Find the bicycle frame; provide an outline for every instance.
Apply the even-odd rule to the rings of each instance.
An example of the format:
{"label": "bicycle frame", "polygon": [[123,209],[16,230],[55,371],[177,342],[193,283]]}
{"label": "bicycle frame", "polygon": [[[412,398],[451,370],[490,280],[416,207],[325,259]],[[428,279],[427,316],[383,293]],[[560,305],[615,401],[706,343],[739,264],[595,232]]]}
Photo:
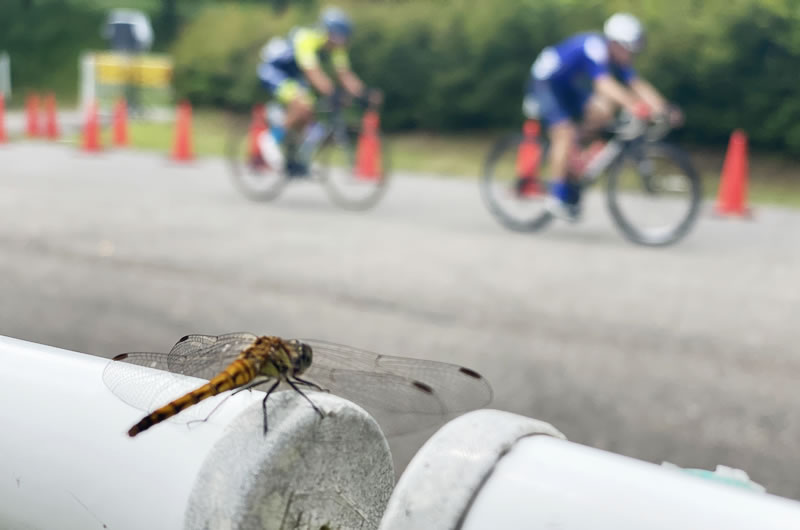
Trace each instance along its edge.
{"label": "bicycle frame", "polygon": [[614,139],[610,139],[606,144],[601,151],[594,156],[589,162],[582,175],[581,180],[586,185],[590,185],[597,181],[604,172],[615,162],[625,149],[625,144],[621,141]]}
{"label": "bicycle frame", "polygon": [[581,182],[585,187],[593,184],[622,156],[623,152],[634,144],[642,142],[655,142],[667,134],[670,128],[668,122],[661,120],[657,120],[651,123],[631,118],[628,124],[616,128],[611,139],[606,144],[601,151],[590,160],[583,172]]}
{"label": "bicycle frame", "polygon": [[[343,111],[345,107],[344,101],[344,92],[337,89],[332,96],[318,102],[315,109],[313,121],[309,125],[300,143],[301,146],[307,139],[310,131],[316,126],[320,126],[324,129],[321,137],[310,155],[309,160],[313,159],[320,147],[332,140],[347,141],[347,123]],[[299,172],[291,170],[287,173],[290,178],[301,178],[311,176],[310,168],[305,168],[307,171]],[[298,162],[294,157],[290,161],[290,165],[294,170],[294,165]]]}

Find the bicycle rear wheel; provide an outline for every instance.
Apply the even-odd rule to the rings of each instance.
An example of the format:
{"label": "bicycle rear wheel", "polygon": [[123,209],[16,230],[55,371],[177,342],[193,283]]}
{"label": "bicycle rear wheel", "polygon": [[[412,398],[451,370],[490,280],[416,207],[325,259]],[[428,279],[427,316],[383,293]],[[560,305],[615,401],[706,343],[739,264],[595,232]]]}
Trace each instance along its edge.
{"label": "bicycle rear wheel", "polygon": [[702,201],[702,187],[700,178],[685,152],[674,146],[663,143],[652,143],[629,149],[608,173],[607,201],[611,214],[616,224],[627,239],[637,244],[649,246],[664,246],[673,244],[685,237],[696,221]]}
{"label": "bicycle rear wheel", "polygon": [[283,190],[287,182],[283,170],[276,170],[269,167],[263,159],[257,149],[253,150],[251,143],[249,127],[249,120],[239,118],[235,119],[230,131],[226,148],[226,155],[230,172],[236,187],[248,198],[255,201],[270,201],[278,197]]}
{"label": "bicycle rear wheel", "polygon": [[390,164],[387,145],[385,139],[379,139],[380,149],[372,164],[366,163],[367,171],[360,171],[358,160],[358,131],[349,129],[338,129],[331,133],[322,145],[316,159],[318,166],[313,173],[319,175],[332,201],[340,207],[355,211],[363,211],[375,206],[385,193],[389,182],[390,172]]}
{"label": "bicycle rear wheel", "polygon": [[506,137],[497,142],[487,156],[480,184],[481,195],[490,212],[506,227],[512,230],[527,232],[541,230],[553,220],[553,216],[546,208],[546,200],[550,182],[541,178],[545,164],[540,162],[546,159],[548,144],[541,136],[538,140],[541,155],[537,178],[532,181],[521,180],[518,169],[518,155],[523,136],[517,133]]}

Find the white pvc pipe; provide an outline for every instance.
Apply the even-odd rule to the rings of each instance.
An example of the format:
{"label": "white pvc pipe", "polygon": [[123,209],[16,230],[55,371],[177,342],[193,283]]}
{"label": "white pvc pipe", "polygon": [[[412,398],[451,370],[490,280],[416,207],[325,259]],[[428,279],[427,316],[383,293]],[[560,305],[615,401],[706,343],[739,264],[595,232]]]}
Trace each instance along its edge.
{"label": "white pvc pipe", "polygon": [[416,454],[401,477],[390,500],[380,526],[380,530],[413,530],[424,528],[472,530],[501,529],[617,530],[666,529],[787,530],[800,528],[800,503],[779,497],[694,476],[684,471],[644,462],[569,442],[549,424],[503,411],[479,410],[456,418],[439,430]]}
{"label": "white pvc pipe", "polygon": [[783,498],[689,475],[683,471],[660,466],[545,436],[533,436],[521,440],[498,464],[472,504],[462,530],[474,530],[490,528],[557,528],[561,530],[574,530],[590,528],[598,530],[671,530],[688,528],[737,530],[800,529],[800,503]]}
{"label": "white pvc pipe", "polygon": [[323,420],[295,392],[280,392],[270,397],[270,430],[266,438],[262,434],[260,392],[244,392],[228,400],[208,422],[191,429],[179,423],[165,422],[131,439],[125,433],[144,414],[118,400],[101,381],[106,359],[7,338],[0,336],[0,528],[84,529],[89,528],[138,529],[216,527],[220,521],[227,528],[266,528],[285,517],[330,524],[367,520],[366,527],[376,526],[395,481],[388,446],[374,421],[362,409],[334,396],[317,393],[309,394],[326,415]]}

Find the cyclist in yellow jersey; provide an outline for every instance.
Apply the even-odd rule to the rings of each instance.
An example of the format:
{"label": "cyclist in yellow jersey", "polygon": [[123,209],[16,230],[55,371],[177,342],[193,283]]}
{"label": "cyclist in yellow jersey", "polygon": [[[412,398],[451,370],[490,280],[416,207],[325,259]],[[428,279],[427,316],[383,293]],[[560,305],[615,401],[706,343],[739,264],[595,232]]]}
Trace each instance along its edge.
{"label": "cyclist in yellow jersey", "polygon": [[350,95],[357,98],[369,98],[372,103],[379,104],[382,96],[376,90],[368,95],[366,85],[352,72],[346,49],[353,31],[353,25],[348,15],[338,8],[330,7],[322,11],[318,27],[301,27],[293,29],[286,39],[278,37],[271,39],[261,52],[262,61],[258,68],[258,75],[262,84],[287,111],[283,125],[270,122],[270,134],[263,135],[259,140],[260,150],[272,168],[283,166],[283,155],[279,146],[286,131],[300,132],[311,121],[315,99],[310,89],[314,89],[324,96],[331,96],[336,88],[333,81],[320,66],[320,57],[329,58],[339,82]]}

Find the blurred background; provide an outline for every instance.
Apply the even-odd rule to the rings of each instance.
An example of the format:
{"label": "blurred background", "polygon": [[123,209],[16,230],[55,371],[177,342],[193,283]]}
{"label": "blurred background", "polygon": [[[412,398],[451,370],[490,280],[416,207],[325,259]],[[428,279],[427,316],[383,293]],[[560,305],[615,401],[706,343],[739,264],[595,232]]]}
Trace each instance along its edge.
{"label": "blurred background", "polygon": [[[108,0],[3,0],[0,7],[0,90],[5,93],[5,126],[11,141],[0,145],[0,334],[108,357],[124,351],[164,351],[184,334],[240,331],[331,340],[384,353],[458,362],[484,373],[495,389],[494,407],[549,421],[574,441],[655,462],[712,469],[718,464],[741,468],[770,492],[800,500],[798,345],[800,238],[800,96],[795,68],[800,64],[800,12],[793,1],[721,0],[649,0],[337,1],[356,20],[351,55],[354,70],[369,84],[385,91],[380,125],[391,148],[392,181],[383,201],[362,215],[335,208],[313,184],[293,185],[276,203],[251,203],[232,186],[224,158],[231,117],[268,100],[256,77],[259,51],[269,38],[315,21],[322,1]],[[507,231],[494,220],[480,201],[477,178],[493,141],[522,124],[521,100],[530,65],[541,49],[578,31],[599,30],[610,12],[632,11],[646,23],[649,44],[636,67],[686,113],[686,126],[672,138],[688,150],[702,175],[707,202],[697,226],[681,244],[661,249],[637,247],[621,238],[606,213],[600,188],[590,195],[584,222],[531,236]],[[711,213],[730,136],[735,128],[748,133],[750,219],[720,218]],[[130,147],[93,154],[79,150],[87,102],[97,98],[106,121],[121,93],[131,104]],[[116,8],[134,9],[147,28],[136,53],[146,61],[135,90],[115,77],[118,67],[104,53],[131,45],[112,28]],[[52,94],[58,102],[59,141],[24,138],[30,94]],[[174,108],[181,100],[192,104],[192,162],[178,165],[167,156],[174,143]],[[430,432],[397,440],[392,447],[400,470]],[[106,146],[113,131],[104,126],[101,133]]]}

